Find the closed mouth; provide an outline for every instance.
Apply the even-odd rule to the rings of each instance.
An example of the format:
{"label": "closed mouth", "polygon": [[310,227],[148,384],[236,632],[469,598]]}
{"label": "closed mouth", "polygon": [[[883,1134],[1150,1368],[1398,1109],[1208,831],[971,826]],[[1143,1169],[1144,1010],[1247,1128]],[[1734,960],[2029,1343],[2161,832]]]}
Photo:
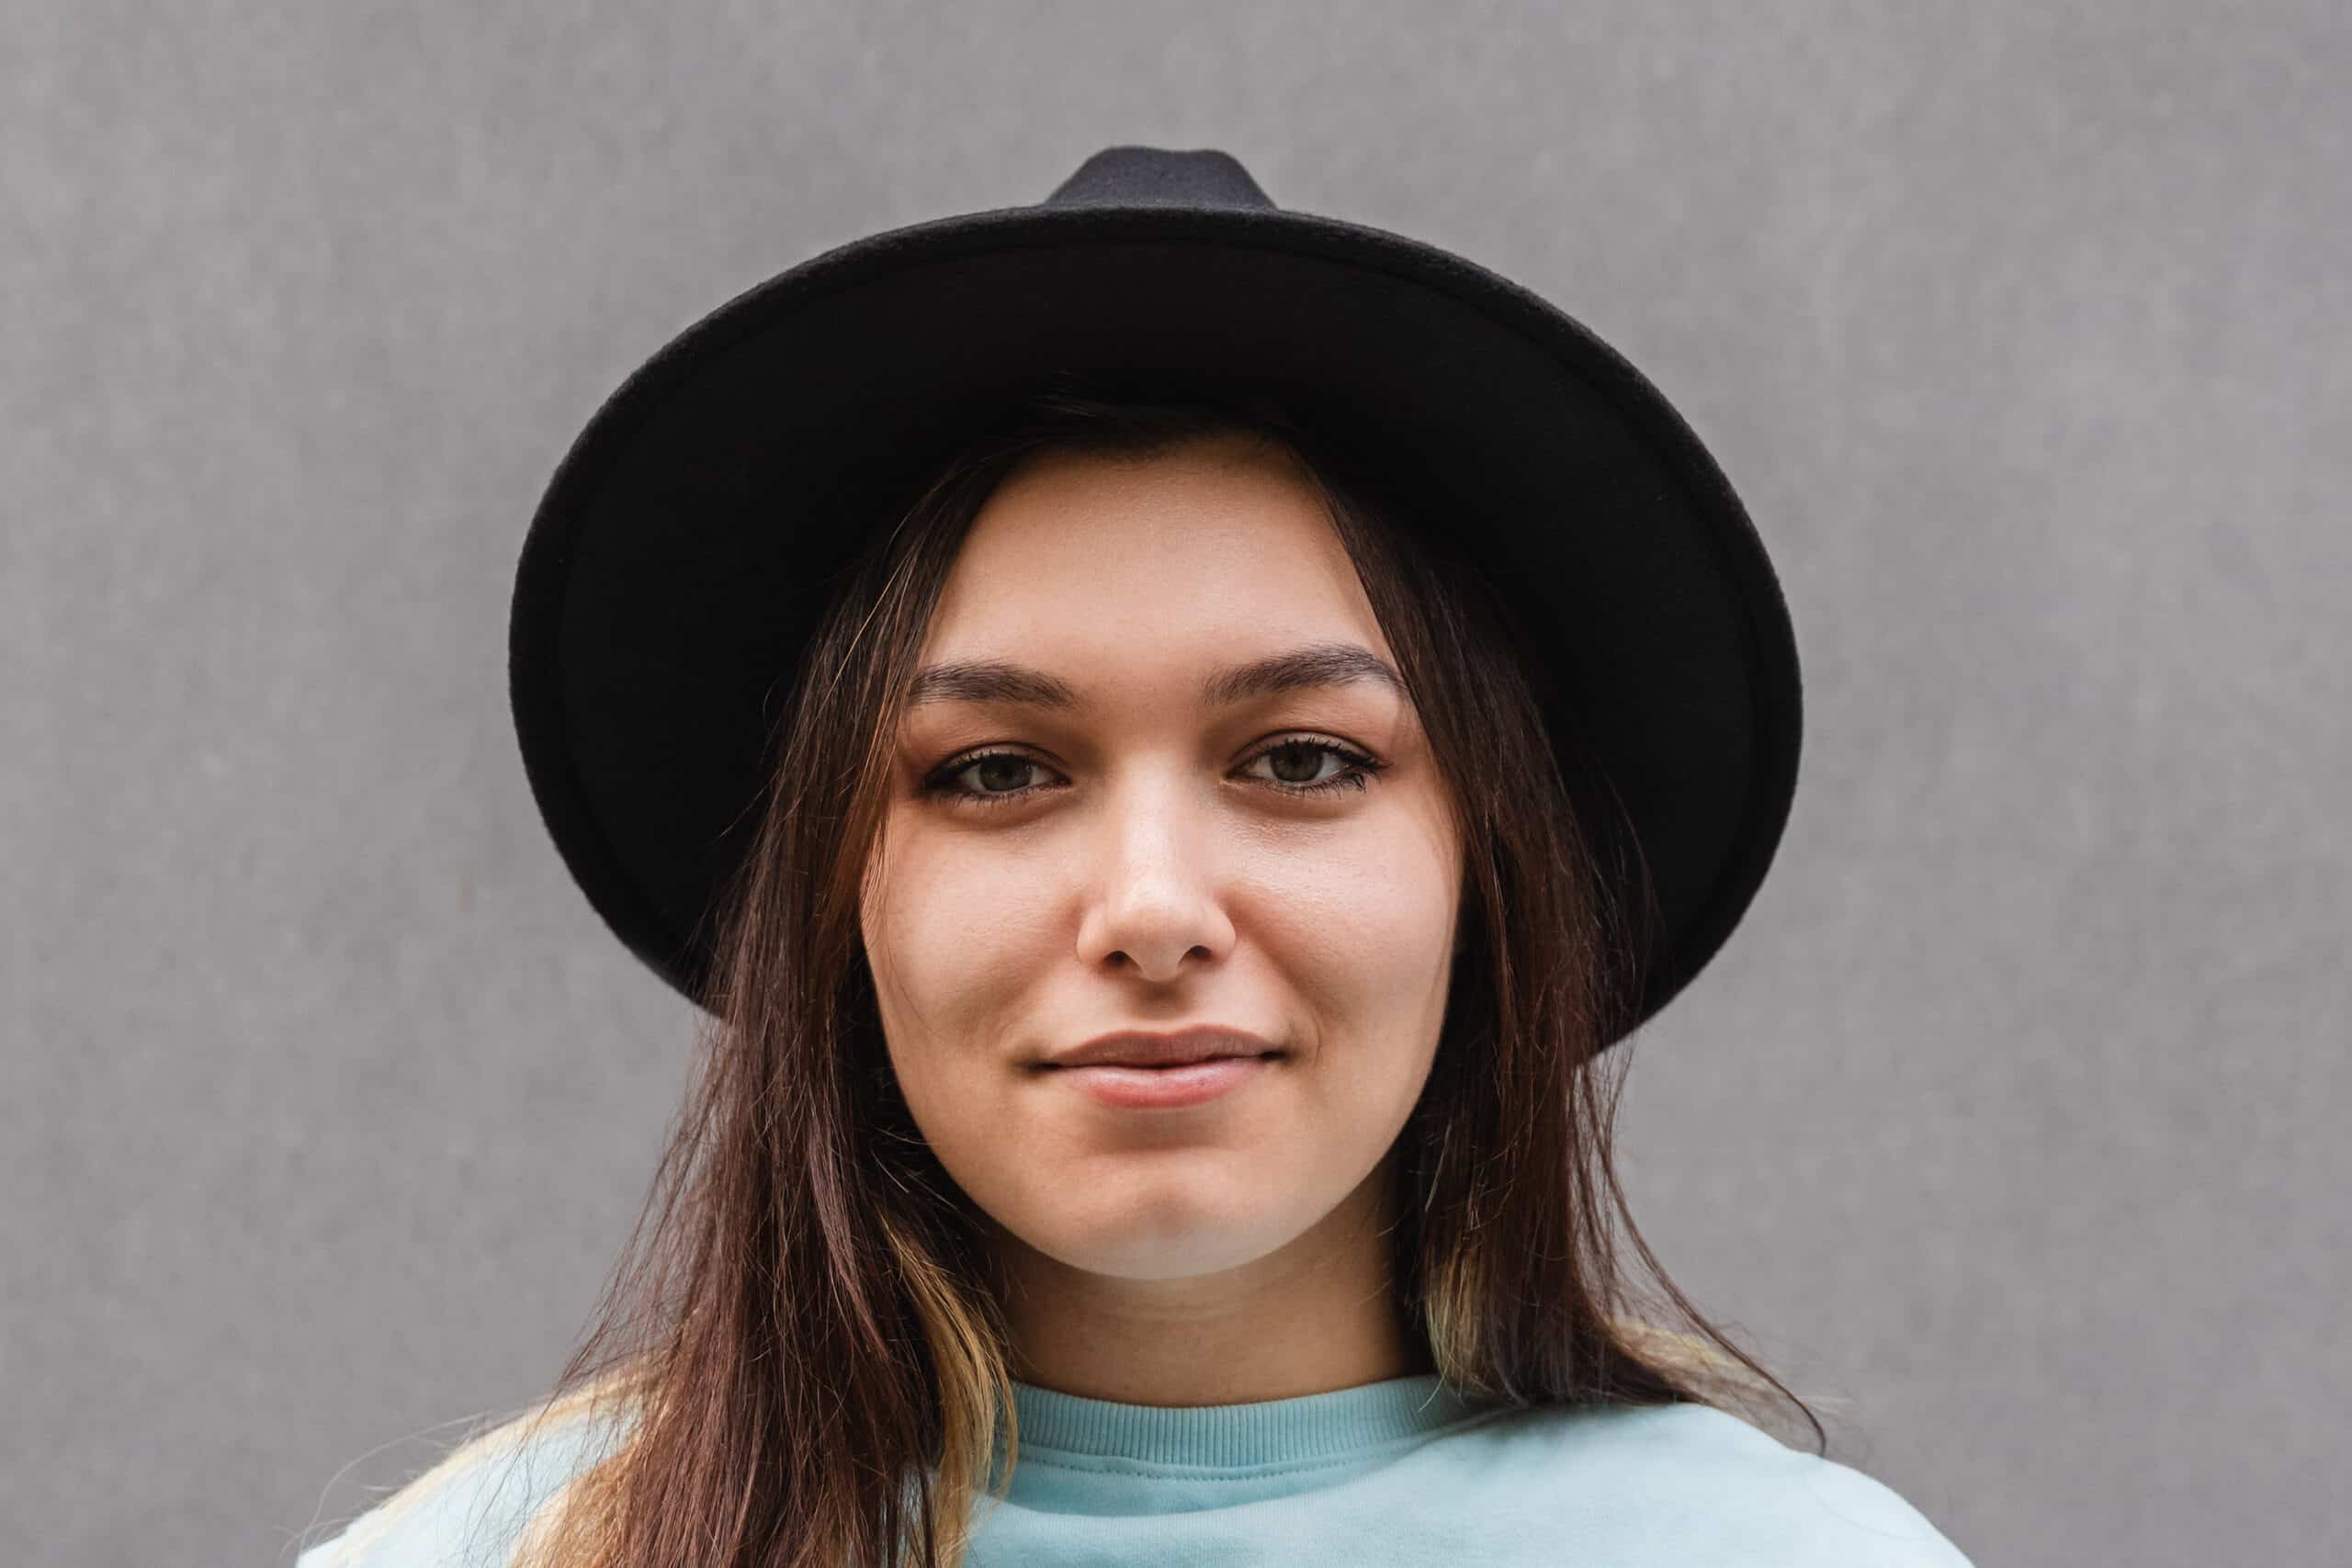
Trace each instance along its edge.
{"label": "closed mouth", "polygon": [[[1237,1055],[1210,1056],[1177,1063],[1151,1063],[1107,1061],[1080,1065],[1080,1071],[1086,1067],[1108,1067],[1155,1072],[1172,1071],[1226,1061],[1241,1060],[1272,1060],[1284,1054],[1278,1052],[1248,1055]],[[1065,1066],[1060,1064],[1049,1064],[1057,1066]]]}

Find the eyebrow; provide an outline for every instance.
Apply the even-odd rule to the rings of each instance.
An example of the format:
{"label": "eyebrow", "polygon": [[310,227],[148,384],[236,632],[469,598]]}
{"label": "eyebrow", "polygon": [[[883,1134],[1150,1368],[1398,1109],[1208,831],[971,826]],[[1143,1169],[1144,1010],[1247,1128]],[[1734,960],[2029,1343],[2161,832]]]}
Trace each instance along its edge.
{"label": "eyebrow", "polygon": [[[1349,642],[1306,645],[1255,660],[1212,669],[1202,683],[1198,695],[1202,706],[1219,706],[1272,694],[1365,682],[1385,686],[1401,697],[1408,694],[1396,671],[1371,649]],[[1023,705],[1072,712],[1084,711],[1090,705],[1066,682],[1035,668],[993,660],[947,661],[922,669],[909,684],[906,707],[944,701]]]}

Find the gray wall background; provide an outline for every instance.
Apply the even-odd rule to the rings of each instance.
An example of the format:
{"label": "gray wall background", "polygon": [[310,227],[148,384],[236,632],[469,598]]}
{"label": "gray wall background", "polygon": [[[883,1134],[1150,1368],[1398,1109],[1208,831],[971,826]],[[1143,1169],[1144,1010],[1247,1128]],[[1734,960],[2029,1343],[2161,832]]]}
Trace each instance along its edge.
{"label": "gray wall background", "polygon": [[1548,297],[1630,355],[1679,403],[1743,492],[1784,575],[1807,671],[1808,737],[1795,811],[1772,875],[1724,953],[1637,1042],[1622,1152],[1635,1213],[1674,1278],[1803,1392],[1835,1398],[1832,1455],[1886,1479],[1983,1565],[2342,1561],[2348,1545],[2347,967],[2352,285],[2352,28],[2341,5],[395,5],[36,0],[0,20],[0,414],[8,478],[0,557],[0,1556],[30,1565],[276,1563],[424,1465],[469,1417],[548,1385],[628,1230],[684,1080],[690,1014],[609,936],[563,872],[529,800],[504,707],[504,612],[521,532],[558,457],[605,393],[676,330],[771,272],[876,228],[1041,197],[1093,149],[1120,141],[1233,151],[1281,204],[1396,229],[1473,256]]}

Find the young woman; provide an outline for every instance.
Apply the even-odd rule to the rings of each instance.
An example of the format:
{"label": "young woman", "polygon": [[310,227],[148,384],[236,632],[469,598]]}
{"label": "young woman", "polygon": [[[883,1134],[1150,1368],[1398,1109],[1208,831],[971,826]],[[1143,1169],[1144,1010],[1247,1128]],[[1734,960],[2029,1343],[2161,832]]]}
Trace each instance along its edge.
{"label": "young woman", "polygon": [[[743,295],[672,344],[606,403],[560,469],[526,547],[514,606],[513,697],[533,788],[566,860],[616,935],[706,1012],[693,1089],[614,1292],[548,1399],[483,1433],[300,1561],[302,1568],[513,1563],[542,1568],[1191,1563],[1963,1565],[1966,1559],[1899,1495],[1826,1455],[1812,1411],[1690,1307],[1638,1238],[1609,1161],[1620,1042],[1667,1002],[1728,936],[1771,859],[1795,776],[1794,646],[1770,567],[1727,485],[1655,389],[1567,318],[1472,265],[1395,235],[1277,209],[1222,152],[1100,152],[1045,204],[925,224],[847,246]],[[1764,1429],[1774,1393],[1811,1425],[1812,1452]],[[1613,1238],[1618,1219],[1665,1294],[1637,1291]]]}

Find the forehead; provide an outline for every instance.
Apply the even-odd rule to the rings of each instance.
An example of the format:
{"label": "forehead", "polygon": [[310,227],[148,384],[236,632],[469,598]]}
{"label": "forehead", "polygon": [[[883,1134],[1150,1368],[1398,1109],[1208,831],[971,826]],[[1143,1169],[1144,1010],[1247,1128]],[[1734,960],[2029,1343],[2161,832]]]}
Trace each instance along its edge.
{"label": "forehead", "polygon": [[950,657],[1006,637],[1032,638],[1075,616],[1154,628],[1164,637],[1256,626],[1260,635],[1351,634],[1369,641],[1378,634],[1370,605],[1313,482],[1285,453],[1217,437],[1141,457],[1050,452],[1031,459],[1010,474],[981,508],[953,565],[933,623],[931,652]]}
{"label": "forehead", "polygon": [[1051,453],[1014,470],[981,510],[951,570],[906,698],[908,717],[943,703],[1012,704],[1081,716],[1215,709],[1309,689],[1346,689],[1411,706],[1392,653],[1314,481],[1284,453],[1227,438],[1142,457]]}

